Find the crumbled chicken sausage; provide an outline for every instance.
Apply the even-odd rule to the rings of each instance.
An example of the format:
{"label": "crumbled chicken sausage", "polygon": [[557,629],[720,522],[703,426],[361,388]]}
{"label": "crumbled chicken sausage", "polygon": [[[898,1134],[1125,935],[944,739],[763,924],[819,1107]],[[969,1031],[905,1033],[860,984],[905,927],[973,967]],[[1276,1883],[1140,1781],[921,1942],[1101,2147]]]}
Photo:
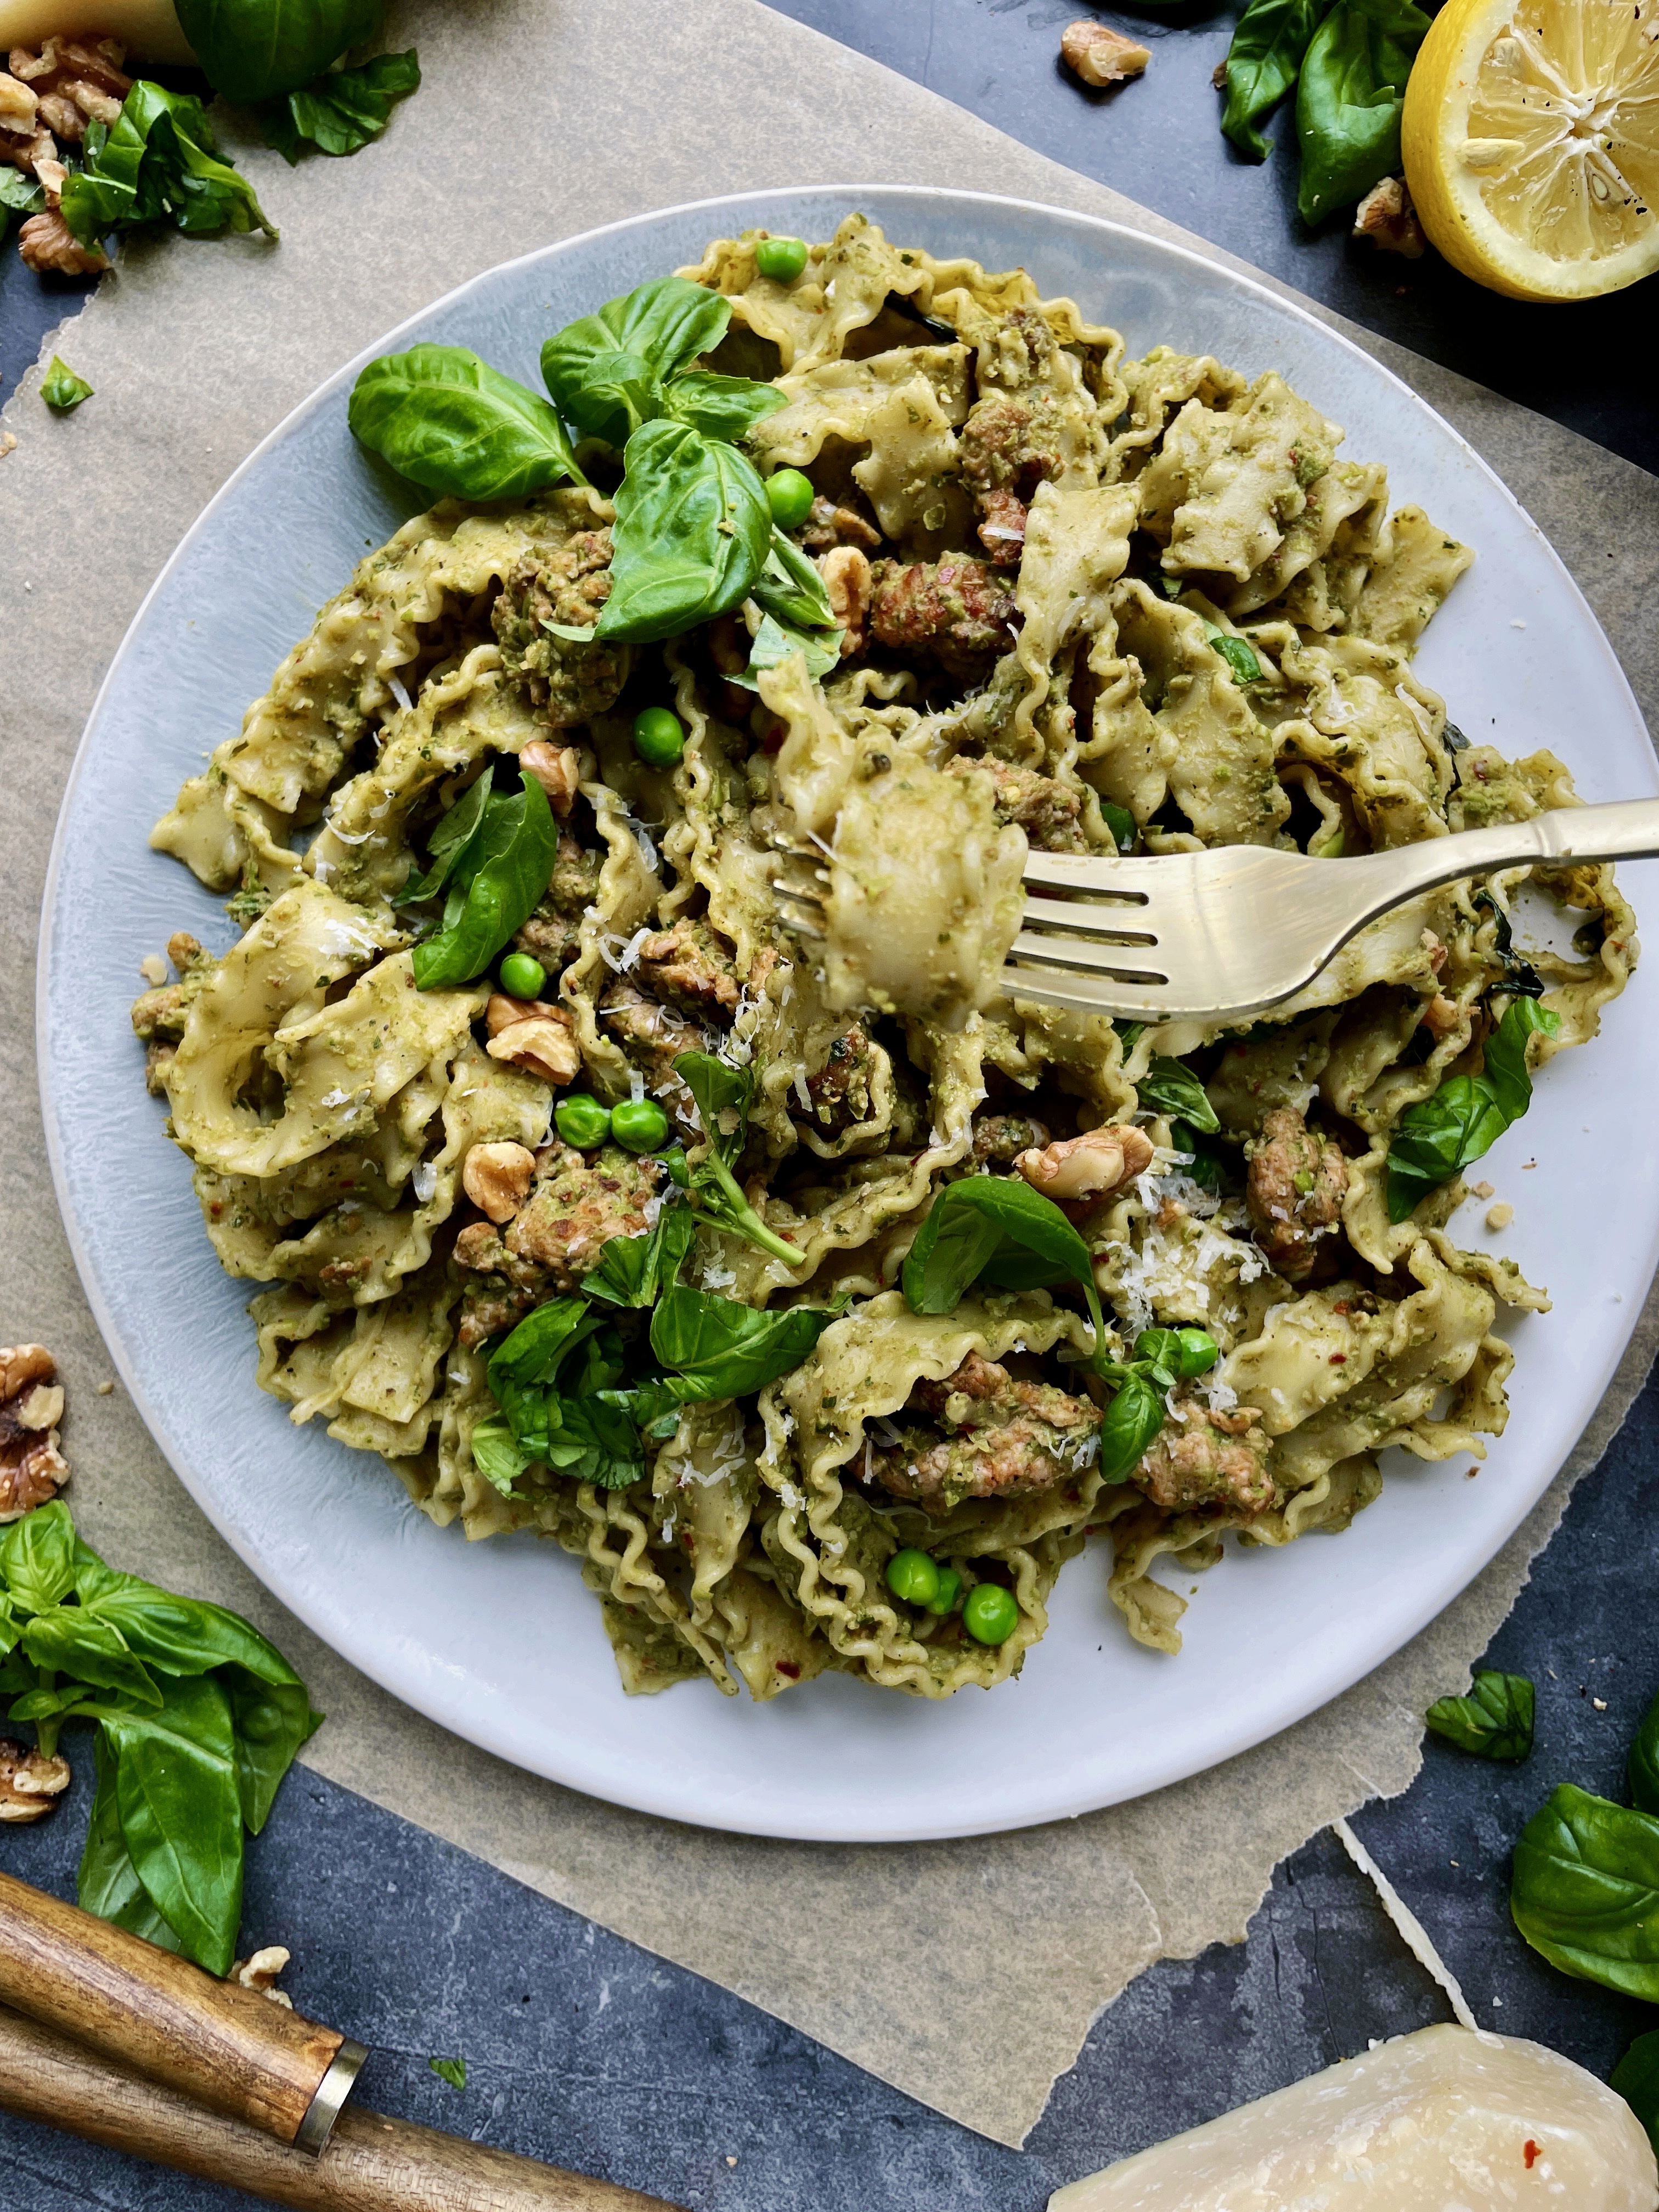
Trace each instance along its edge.
{"label": "crumbled chicken sausage", "polygon": [[878,642],[890,647],[933,654],[949,672],[965,676],[978,674],[988,657],[1006,647],[1021,617],[1006,582],[986,561],[957,555],[939,562],[907,564],[886,559],[872,567],[869,625]]}
{"label": "crumbled chicken sausage", "polygon": [[58,1449],[65,1397],[51,1353],[37,1344],[0,1348],[0,1523],[12,1522],[52,1498],[69,1477],[70,1470]]}
{"label": "crumbled chicken sausage", "polygon": [[814,1118],[825,1130],[838,1133],[867,1119],[871,1110],[871,1080],[874,1067],[873,1052],[867,1035],[855,1024],[830,1042],[822,1066],[804,1079]]}
{"label": "crumbled chicken sausage", "polygon": [[959,1368],[941,1382],[917,1382],[908,1407],[931,1416],[946,1433],[943,1437],[922,1429],[901,1430],[898,1445],[868,1453],[869,1475],[891,1494],[915,1501],[931,1514],[948,1511],[963,1498],[1026,1495],[1075,1480],[1096,1456],[1099,1413],[1093,1405],[1051,1386],[1016,1381],[1004,1366],[972,1352]]}
{"label": "crumbled chicken sausage", "polygon": [[686,917],[641,941],[633,973],[642,988],[653,996],[700,1018],[731,1018],[739,1003],[740,989],[732,958],[704,920]]}
{"label": "crumbled chicken sausage", "polygon": [[1076,1137],[1021,1153],[1013,1165],[1031,1187],[1058,1201],[1096,1201],[1114,1193],[1152,1166],[1155,1148],[1145,1132],[1130,1125],[1109,1124]]}
{"label": "crumbled chicken sausage", "polygon": [[1308,1273],[1315,1262],[1316,1243],[1338,1228],[1349,1179],[1346,1161],[1335,1144],[1309,1131],[1301,1113],[1286,1106],[1265,1115],[1261,1135],[1248,1145],[1248,1203],[1256,1243],[1278,1273],[1293,1281]]}
{"label": "crumbled chicken sausage", "polygon": [[1252,1407],[1242,1407],[1231,1413],[1215,1412],[1178,1396],[1165,1425],[1130,1477],[1163,1510],[1176,1512],[1217,1505],[1255,1514],[1275,1504],[1278,1493],[1267,1464],[1270,1444]]}
{"label": "crumbled chicken sausage", "polygon": [[975,1166],[1006,1169],[1013,1165],[1021,1153],[1044,1149],[1051,1140],[1047,1127],[1031,1117],[1000,1114],[975,1117],[973,1125],[973,1141],[970,1158]]}
{"label": "crumbled chicken sausage", "polygon": [[68,1787],[72,1775],[68,1761],[61,1756],[45,1757],[37,1748],[27,1747],[12,1739],[0,1739],[0,1823],[27,1825],[50,1812],[58,1798]]}
{"label": "crumbled chicken sausage", "polygon": [[576,1149],[555,1142],[538,1157],[534,1187],[502,1239],[508,1255],[545,1269],[554,1289],[573,1291],[611,1238],[641,1235],[649,1226],[648,1204],[659,1193],[667,1170],[659,1160],[606,1146],[590,1159]]}
{"label": "crumbled chicken sausage", "polygon": [[491,616],[507,674],[520,682],[544,720],[556,729],[576,726],[614,705],[632,666],[630,647],[562,637],[550,624],[588,630],[595,625],[611,591],[611,532],[608,526],[574,533],[565,545],[549,554],[526,554],[505,580]]}
{"label": "crumbled chicken sausage", "polygon": [[947,774],[988,775],[993,784],[995,816],[1000,823],[1014,824],[1024,830],[1030,846],[1044,851],[1085,851],[1088,848],[1081,829],[1081,795],[1054,777],[988,756],[957,755],[946,764]]}
{"label": "crumbled chicken sausage", "polygon": [[673,1062],[680,1054],[704,1048],[702,1028],[623,981],[614,988],[600,1007],[599,1018],[605,1029],[616,1038],[631,1063],[642,1073],[647,1090],[659,1097],[677,1094],[689,1105],[690,1098],[674,1069]]}

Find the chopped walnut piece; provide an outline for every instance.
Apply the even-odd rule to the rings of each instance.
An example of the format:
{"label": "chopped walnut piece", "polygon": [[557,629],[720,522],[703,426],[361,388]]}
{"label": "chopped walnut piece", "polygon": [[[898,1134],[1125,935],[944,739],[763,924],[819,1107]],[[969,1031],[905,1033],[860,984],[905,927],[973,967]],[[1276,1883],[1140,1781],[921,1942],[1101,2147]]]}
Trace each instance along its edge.
{"label": "chopped walnut piece", "polygon": [[1074,1138],[1024,1152],[1013,1162],[1017,1170],[1032,1188],[1057,1201],[1096,1201],[1112,1194],[1151,1166],[1156,1152],[1152,1143],[1143,1131],[1131,1125],[1106,1125]]}
{"label": "chopped walnut piece", "polygon": [[1061,34],[1060,57],[1085,83],[1098,88],[1143,74],[1152,58],[1149,49],[1130,38],[1089,18],[1073,22]]}
{"label": "chopped walnut piece", "polygon": [[27,217],[18,233],[18,252],[25,265],[39,272],[78,275],[97,273],[109,268],[107,258],[98,249],[81,245],[56,207]]}
{"label": "chopped walnut piece", "polygon": [[880,532],[854,508],[838,504],[822,495],[815,498],[806,523],[799,534],[803,548],[815,553],[839,545],[853,545],[872,550],[881,544]]}
{"label": "chopped walnut piece", "polygon": [[557,747],[538,738],[524,746],[518,756],[520,768],[542,785],[555,816],[562,822],[568,818],[581,776],[581,765],[577,749],[573,746]]}
{"label": "chopped walnut piece", "polygon": [[468,1151],[463,1168],[462,1184],[467,1198],[492,1221],[499,1224],[511,1219],[527,1195],[535,1170],[535,1155],[526,1146],[514,1141],[476,1144]]}
{"label": "chopped walnut piece", "polygon": [[72,1775],[67,1760],[60,1756],[45,1757],[37,1748],[27,1747],[13,1739],[0,1739],[0,1822],[22,1824],[33,1822],[52,1810],[56,1799],[67,1789]]}
{"label": "chopped walnut piece", "polygon": [[841,649],[842,658],[847,658],[862,649],[864,629],[871,600],[872,572],[867,556],[855,545],[838,544],[819,556],[817,564],[823,574],[826,593],[833,615],[844,631]]}
{"label": "chopped walnut piece", "polygon": [[580,1070],[580,1054],[570,1015],[564,1009],[539,1000],[518,1000],[495,992],[488,1001],[485,1018],[490,1037],[486,1048],[492,1057],[519,1066],[556,1086],[569,1084]]}
{"label": "chopped walnut piece", "polygon": [[152,953],[145,956],[139,963],[139,972],[152,988],[161,987],[167,982],[168,975],[167,963],[161,955]]}
{"label": "chopped walnut piece", "polygon": [[1352,235],[1368,238],[1381,250],[1413,259],[1421,258],[1427,244],[1403,177],[1384,178],[1358,204]]}
{"label": "chopped walnut piece", "polygon": [[65,1398],[51,1354],[40,1346],[27,1344],[0,1350],[0,1523],[15,1521],[52,1498],[68,1479],[70,1469],[57,1449]]}
{"label": "chopped walnut piece", "polygon": [[235,1961],[227,1980],[258,1992],[285,2008],[293,2010],[292,1998],[276,1986],[276,1978],[290,1962],[290,1952],[283,1946],[267,1946],[258,1950],[246,1959]]}
{"label": "chopped walnut piece", "polygon": [[31,137],[34,135],[40,96],[28,85],[12,75],[0,70],[0,131]]}

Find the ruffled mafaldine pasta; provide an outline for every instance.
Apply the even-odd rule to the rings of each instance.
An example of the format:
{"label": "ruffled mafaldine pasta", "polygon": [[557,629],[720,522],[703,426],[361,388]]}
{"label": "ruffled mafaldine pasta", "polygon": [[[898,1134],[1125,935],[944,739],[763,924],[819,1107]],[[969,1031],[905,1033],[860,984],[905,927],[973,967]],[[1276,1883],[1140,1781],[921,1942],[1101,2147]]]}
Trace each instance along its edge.
{"label": "ruffled mafaldine pasta", "polygon": [[1462,1158],[1402,1184],[1389,1161],[1521,1007],[1520,1070],[1591,1036],[1636,958],[1632,918],[1604,868],[1533,878],[1579,921],[1577,958],[1515,950],[1510,915],[1522,872],[1451,884],[1373,926],[1300,998],[1243,1031],[1084,1019],[1000,995],[1026,849],[1177,853],[1237,841],[1350,854],[1577,803],[1564,765],[1468,744],[1411,667],[1415,644],[1472,556],[1411,506],[1389,513],[1383,468],[1341,457],[1345,433],[1281,381],[1158,347],[1143,359],[1027,276],[896,249],[856,216],[824,246],[721,240],[684,273],[730,325],[649,402],[668,447],[673,392],[748,392],[720,453],[770,493],[769,577],[715,617],[621,638],[604,623],[646,477],[647,435],[613,412],[571,408],[580,482],[481,504],[444,500],[368,557],[152,836],[218,890],[245,933],[219,957],[176,936],[177,981],[144,994],[133,1017],[224,1267],[254,1282],[259,1384],[343,1443],[385,1455],[422,1511],[475,1537],[534,1527],[579,1556],[631,1692],[702,1674],[764,1699],[829,1668],[932,1698],[1017,1673],[1063,1563],[1104,1534],[1112,1595],[1134,1638],[1174,1653],[1182,1601],[1152,1569],[1209,1565],[1228,1529],[1255,1546],[1344,1528],[1380,1490],[1379,1453],[1480,1454],[1507,1417],[1498,1308],[1547,1305],[1510,1263],[1461,1251],[1448,1233]]}

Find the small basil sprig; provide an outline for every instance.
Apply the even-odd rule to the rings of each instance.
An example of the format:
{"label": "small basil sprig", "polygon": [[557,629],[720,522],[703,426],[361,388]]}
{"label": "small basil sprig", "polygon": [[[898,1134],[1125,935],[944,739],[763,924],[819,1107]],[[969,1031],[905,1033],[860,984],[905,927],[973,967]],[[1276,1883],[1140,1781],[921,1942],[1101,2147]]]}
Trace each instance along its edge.
{"label": "small basil sprig", "polygon": [[258,229],[277,237],[247,180],[218,155],[216,140],[201,100],[140,79],[131,86],[113,125],[93,122],[85,133],[82,168],[69,174],[61,188],[60,210],[66,225],[82,246],[94,246],[109,232],[153,221],[168,220],[186,234]]}
{"label": "small basil sprig", "polygon": [[795,1269],[804,1265],[806,1255],[769,1227],[745,1196],[732,1170],[745,1143],[755,1079],[752,1067],[738,1068],[711,1054],[695,1052],[678,1055],[674,1070],[691,1092],[710,1150],[705,1159],[689,1170],[687,1188],[701,1217],[717,1228],[741,1237]]}
{"label": "small basil sprig", "polygon": [[416,48],[380,55],[356,67],[328,71],[312,82],[260,106],[257,116],[264,138],[291,166],[298,163],[303,145],[309,143],[332,156],[347,156],[361,149],[384,130],[395,102],[419,89],[421,74]]}
{"label": "small basil sprig", "polygon": [[669,1435],[678,1421],[678,1406],[651,1378],[633,1386],[626,1385],[627,1353],[615,1326],[580,1297],[552,1300],[529,1314],[495,1349],[487,1366],[487,1382],[501,1413],[475,1425],[471,1441],[473,1460],[482,1474],[504,1494],[534,1462],[603,1488],[623,1489],[641,1478],[645,1470],[645,1435]]}
{"label": "small basil sprig", "polygon": [[732,680],[746,688],[757,690],[758,672],[780,665],[796,651],[803,655],[810,678],[819,679],[838,664],[843,632],[836,621],[821,572],[802,550],[774,525],[768,555],[750,593],[762,611],[763,618],[753,639],[747,669]]}
{"label": "small basil sprig", "polygon": [[213,87],[226,100],[251,106],[298,88],[322,72],[343,52],[374,38],[380,26],[381,0],[175,0],[175,10],[187,41]]}
{"label": "small basil sprig", "polygon": [[718,347],[731,322],[732,301],[719,293],[679,276],[653,279],[570,325],[544,343],[540,357],[544,381],[562,412],[581,430],[620,449],[644,422],[664,416],[677,418],[710,440],[732,441],[746,434],[757,422],[787,404],[785,395],[769,384],[693,369],[692,362]]}
{"label": "small basil sprig", "polygon": [[1337,209],[1351,205],[1401,166],[1401,115],[1413,59],[1431,19],[1408,0],[1337,0],[1312,37],[1301,65],[1296,118],[1302,162],[1297,207],[1304,222],[1316,223]]}
{"label": "small basil sprig", "polygon": [[1507,1129],[1527,1112],[1531,1098],[1531,1080],[1526,1060],[1527,1041],[1535,1030],[1553,1036],[1559,1029],[1559,1017],[1532,998],[1513,998],[1486,1045],[1484,1073],[1449,1077],[1429,1098],[1416,1103],[1402,1116],[1388,1153],[1388,1206],[1390,1222],[1403,1222],[1427,1194],[1482,1157]]}
{"label": "small basil sprig", "polygon": [[665,1369],[675,1370],[665,1377],[665,1386],[679,1400],[702,1402],[755,1393],[806,1359],[838,1310],[796,1307],[766,1311],[682,1285],[665,1288],[657,1302],[650,1326],[650,1347]]}
{"label": "small basil sprig", "polygon": [[530,915],[548,887],[557,849],[558,827],[538,779],[525,773],[518,798],[484,800],[478,818],[458,848],[446,848],[434,865],[448,876],[449,890],[441,930],[413,949],[412,963],[416,987],[423,990],[463,984],[483,973]]}
{"label": "small basil sprig", "polygon": [[1226,99],[1221,122],[1222,131],[1243,153],[1265,161],[1272,148],[1257,125],[1294,86],[1306,52],[1328,0],[1250,0],[1236,27],[1225,61]]}
{"label": "small basil sprig", "polygon": [[237,1615],[112,1570],[78,1538],[67,1507],[54,1500],[9,1527],[0,1541],[0,1689],[11,1692],[9,1718],[33,1723],[41,1750],[51,1755],[65,1725],[88,1722],[96,1727],[97,1788],[78,1881],[81,1905],[222,1975],[231,1966],[240,1919],[245,1830],[258,1833],[268,1816],[278,1784],[299,1748],[320,1723],[298,1676],[270,1644]]}
{"label": "small basil sprig", "polygon": [[1638,2036],[1609,2075],[1609,2085],[1631,2107],[1659,2153],[1659,2029]]}
{"label": "small basil sprig", "polygon": [[1528,1943],[1563,1972],[1650,2002],[1659,2001],[1659,1820],[1563,1784],[1524,1827],[1516,1846],[1510,1900],[1514,1923]]}
{"label": "small basil sprig", "polygon": [[406,477],[429,490],[472,500],[523,497],[565,481],[585,482],[556,409],[463,347],[422,344],[372,362],[358,375],[348,405],[348,424],[354,436]]}
{"label": "small basil sprig", "polygon": [[1144,1109],[1163,1113],[1170,1121],[1182,1121],[1200,1133],[1217,1133],[1221,1123],[1198,1077],[1176,1059],[1155,1054],[1136,1087],[1139,1104]]}
{"label": "small basil sprig", "polygon": [[696,1220],[688,1206],[677,1203],[664,1204],[654,1228],[644,1234],[610,1239],[601,1252],[599,1267],[582,1279],[583,1294],[631,1310],[653,1307],[664,1289],[674,1284],[696,1237]]}
{"label": "small basil sprig", "polygon": [[1117,1387],[1102,1423],[1098,1465],[1104,1482],[1112,1483],[1126,1480],[1162,1431],[1167,1416],[1167,1395],[1179,1382],[1195,1380],[1212,1369],[1219,1357],[1219,1347],[1208,1332],[1194,1325],[1145,1329],[1136,1338],[1129,1362],[1096,1361],[1097,1370]]}
{"label": "small basil sprig", "polygon": [[750,593],[767,555],[773,526],[765,487],[752,465],[732,446],[707,438],[687,422],[665,418],[647,422],[631,434],[625,447],[625,475],[617,491],[611,586],[592,635],[599,640],[642,643],[671,637],[733,610]]}
{"label": "small basil sprig", "polygon": [[1429,1729],[1460,1750],[1495,1761],[1520,1762],[1530,1756],[1534,1742],[1535,1687],[1528,1677],[1488,1670],[1474,1674],[1469,1695],[1443,1698],[1431,1705],[1425,1717]]}
{"label": "small basil sprig", "polygon": [[917,1313],[940,1314],[954,1311],[969,1288],[982,1277],[999,1289],[1018,1291],[1073,1281],[1084,1291],[1098,1346],[1103,1342],[1104,1327],[1088,1247],[1059,1206],[1017,1176],[969,1176],[945,1187],[915,1238],[901,1273],[906,1303]]}

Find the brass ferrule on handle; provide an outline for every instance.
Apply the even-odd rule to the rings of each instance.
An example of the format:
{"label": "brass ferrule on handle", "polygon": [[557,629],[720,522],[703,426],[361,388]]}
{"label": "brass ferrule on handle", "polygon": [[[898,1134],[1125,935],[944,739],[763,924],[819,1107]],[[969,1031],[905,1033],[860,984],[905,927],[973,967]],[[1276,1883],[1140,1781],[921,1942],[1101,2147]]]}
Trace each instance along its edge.
{"label": "brass ferrule on handle", "polygon": [[366,2055],[363,2047],[240,1984],[221,1982],[189,1962],[10,1876],[0,1873],[0,2003],[219,2113],[246,2122],[277,2141],[317,2155],[327,2142]]}

